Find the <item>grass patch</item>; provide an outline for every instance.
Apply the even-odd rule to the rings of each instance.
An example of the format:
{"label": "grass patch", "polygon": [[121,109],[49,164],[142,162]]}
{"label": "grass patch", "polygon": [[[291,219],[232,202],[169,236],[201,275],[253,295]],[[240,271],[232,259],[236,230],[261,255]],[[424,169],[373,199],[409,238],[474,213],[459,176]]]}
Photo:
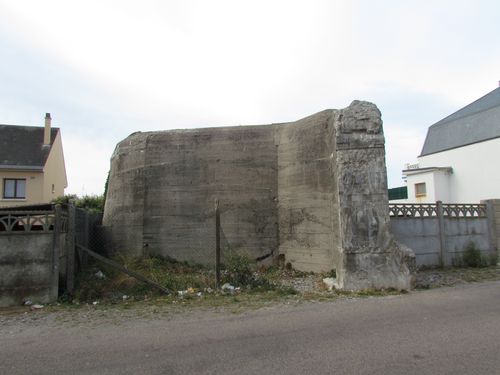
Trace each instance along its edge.
{"label": "grass patch", "polygon": [[[146,257],[131,257],[117,256],[113,259],[127,268],[140,274],[172,291],[172,296],[166,296],[149,285],[111,267],[98,262],[92,263],[87,270],[79,274],[76,281],[76,287],[73,299],[76,303],[91,304],[97,301],[101,303],[112,303],[155,300],[159,300],[165,303],[179,303],[186,304],[209,297],[216,302],[219,295],[227,294],[236,301],[240,301],[241,295],[250,295],[257,299],[282,298],[298,293],[294,288],[280,285],[278,281],[282,276],[278,267],[258,267],[255,262],[244,256],[237,255],[228,257],[222,272],[222,283],[228,283],[237,289],[231,291],[221,292],[215,290],[215,271],[203,266],[156,256]],[[60,302],[70,302],[68,298],[62,297]]]}
{"label": "grass patch", "polygon": [[463,253],[462,258],[463,265],[469,267],[473,267],[477,268],[482,267],[486,267],[490,265],[490,259],[486,256],[482,255],[480,250],[476,246],[474,242],[470,241],[467,245]]}
{"label": "grass patch", "polygon": [[[80,273],[77,278],[76,288],[74,297],[79,302],[92,302],[96,300],[102,300],[110,302],[114,302],[126,299],[137,299],[144,300],[162,294],[150,286],[132,277],[109,266],[95,262],[85,271]],[[118,256],[113,259],[128,269],[139,273],[175,293],[180,290],[189,290],[194,292],[215,286],[215,276],[213,271],[198,265],[194,265],[161,257],[141,257],[133,258]]]}
{"label": "grass patch", "polygon": [[[128,310],[132,308],[154,314],[164,311],[181,311],[186,307],[214,309],[229,309],[239,311],[250,308],[257,308],[275,303],[300,303],[306,301],[329,301],[340,298],[357,298],[380,297],[405,293],[394,289],[380,290],[371,289],[357,292],[328,291],[321,280],[326,276],[332,276],[333,272],[322,274],[314,274],[298,271],[286,266],[260,266],[253,261],[242,256],[227,258],[222,273],[222,283],[230,283],[235,289],[223,291],[215,291],[215,270],[202,266],[160,257],[130,258],[120,256],[113,259],[129,269],[141,274],[172,291],[172,295],[166,295],[139,281],[115,269],[100,263],[95,263],[78,276],[75,293],[71,300],[62,298],[61,302],[76,302],[68,305],[73,307],[77,304],[97,311],[106,309],[113,305],[118,309]],[[454,285],[458,283],[500,279],[500,268],[488,267],[486,268],[461,268],[420,270],[417,275],[417,289],[428,289],[437,287]]]}

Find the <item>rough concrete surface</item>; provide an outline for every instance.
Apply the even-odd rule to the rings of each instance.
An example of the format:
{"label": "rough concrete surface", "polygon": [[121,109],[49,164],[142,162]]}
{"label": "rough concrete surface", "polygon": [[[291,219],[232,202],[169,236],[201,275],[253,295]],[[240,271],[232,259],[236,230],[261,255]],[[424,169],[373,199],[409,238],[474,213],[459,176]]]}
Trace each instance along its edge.
{"label": "rough concrete surface", "polygon": [[57,298],[57,270],[54,266],[53,233],[8,233],[0,236],[0,307],[19,305],[26,299],[41,303],[54,302]]}
{"label": "rough concrete surface", "polygon": [[234,250],[256,258],[282,255],[298,270],[322,272],[337,269],[338,286],[343,289],[389,288],[410,289],[413,279],[411,272],[414,261],[411,251],[396,244],[389,233],[388,205],[384,142],[381,115],[375,104],[355,101],[343,110],[326,110],[295,122],[267,125],[135,133],[118,144],[112,157],[110,177],[103,222],[109,234],[112,250],[134,256],[154,254],[207,264],[214,262],[215,244],[214,200],[219,199],[224,240]]}
{"label": "rough concrete surface", "polygon": [[[479,250],[485,258],[488,258],[491,252],[490,247],[489,218],[485,217],[443,217],[443,231],[440,232],[438,218],[428,217],[392,217],[390,222],[391,232],[397,240],[411,247],[415,253],[418,266],[438,266],[443,260],[445,265],[459,265],[464,251],[471,242],[474,243],[475,248]],[[443,249],[441,250],[440,236],[443,236]],[[441,253],[444,253],[444,259],[441,259]]]}

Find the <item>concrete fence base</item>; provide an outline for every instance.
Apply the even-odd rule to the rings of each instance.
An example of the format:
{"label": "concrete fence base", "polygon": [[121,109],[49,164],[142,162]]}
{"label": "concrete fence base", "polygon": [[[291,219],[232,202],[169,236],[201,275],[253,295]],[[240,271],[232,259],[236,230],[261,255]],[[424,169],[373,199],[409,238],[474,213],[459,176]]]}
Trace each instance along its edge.
{"label": "concrete fence base", "polygon": [[493,260],[497,254],[497,237],[498,229],[496,217],[500,211],[500,200],[496,201],[487,200],[479,204],[443,204],[439,201],[434,204],[390,204],[390,224],[391,232],[397,240],[415,251],[417,266],[452,266],[461,265],[464,251],[471,245],[480,252],[483,258],[487,260]]}

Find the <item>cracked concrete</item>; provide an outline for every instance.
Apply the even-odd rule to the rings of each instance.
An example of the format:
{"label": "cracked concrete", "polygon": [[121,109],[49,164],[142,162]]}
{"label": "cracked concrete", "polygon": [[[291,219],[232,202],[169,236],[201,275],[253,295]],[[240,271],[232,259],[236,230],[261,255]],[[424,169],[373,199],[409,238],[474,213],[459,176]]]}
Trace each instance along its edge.
{"label": "cracked concrete", "polygon": [[294,122],[259,126],[246,126],[135,133],[118,144],[113,155],[104,218],[113,250],[130,255],[158,254],[182,260],[208,264],[213,263],[215,248],[214,200],[220,200],[221,222],[227,241],[232,248],[256,259],[272,252],[276,259],[280,253],[298,270],[320,272],[337,269],[338,286],[343,289],[389,288],[410,289],[413,280],[411,251],[398,245],[389,234],[389,223],[384,141],[381,115],[375,104],[356,101],[343,110],[326,110]]}

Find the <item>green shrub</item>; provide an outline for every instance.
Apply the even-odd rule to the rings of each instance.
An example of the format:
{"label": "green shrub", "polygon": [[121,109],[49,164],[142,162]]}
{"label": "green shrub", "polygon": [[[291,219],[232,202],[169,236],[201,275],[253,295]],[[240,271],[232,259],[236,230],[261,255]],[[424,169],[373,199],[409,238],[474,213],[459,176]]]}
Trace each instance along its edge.
{"label": "green shrub", "polygon": [[[188,289],[201,290],[215,285],[215,279],[213,271],[198,265],[175,261],[167,257],[156,256],[142,257],[128,257],[118,254],[112,259],[130,270],[138,273],[172,291],[175,296],[178,291],[183,291]],[[146,295],[162,295],[157,290],[149,285],[110,266],[95,261],[84,271],[77,276],[77,286],[75,292],[75,299],[81,302],[91,302],[98,300],[121,301],[123,295],[132,296],[142,299]],[[95,274],[101,270],[105,277],[99,277]]]}
{"label": "green shrub", "polygon": [[481,251],[477,249],[475,243],[471,241],[469,242],[464,251],[462,257],[463,264],[468,267],[484,267],[488,266],[488,259],[482,256]]}
{"label": "green shrub", "polygon": [[254,281],[253,269],[255,265],[255,261],[246,255],[242,254],[233,253],[225,257],[225,264],[226,276],[224,281],[229,283],[235,286],[243,286],[252,285]]}
{"label": "green shrub", "polygon": [[331,278],[335,278],[337,277],[336,270],[337,269],[333,269],[329,271],[326,276]]}
{"label": "green shrub", "polygon": [[87,195],[80,197],[74,194],[69,194],[71,195],[66,195],[53,199],[51,203],[56,204],[67,204],[71,201],[74,201],[76,207],[84,209],[95,212],[103,212],[104,206],[104,195]]}
{"label": "green shrub", "polygon": [[495,265],[499,263],[499,260],[498,251],[496,251],[490,254],[490,265]]}

